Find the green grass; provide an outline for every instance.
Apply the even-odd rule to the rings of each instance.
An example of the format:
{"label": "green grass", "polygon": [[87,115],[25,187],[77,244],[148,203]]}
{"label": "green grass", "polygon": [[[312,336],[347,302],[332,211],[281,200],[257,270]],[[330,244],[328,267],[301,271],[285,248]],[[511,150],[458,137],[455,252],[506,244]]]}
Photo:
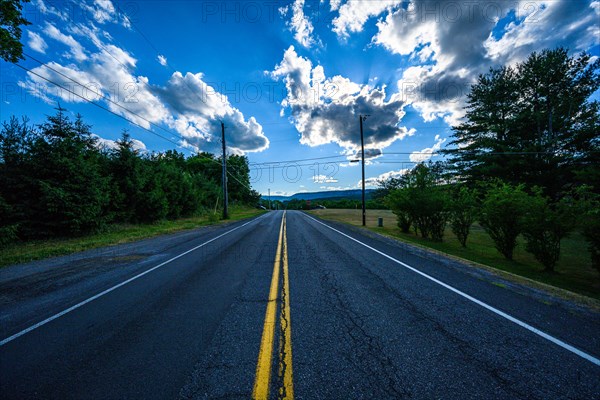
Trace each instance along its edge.
{"label": "green grass", "polygon": [[[590,255],[585,241],[579,233],[573,233],[561,242],[561,256],[554,273],[544,272],[541,264],[536,261],[533,256],[525,251],[524,239],[519,238],[513,261],[506,260],[495,248],[492,240],[478,224],[473,226],[467,242],[467,248],[463,248],[449,228],[445,231],[444,242],[433,242],[414,235],[401,233],[396,223],[396,217],[390,210],[367,210],[367,229],[407,242],[433,249],[448,254],[527,278],[546,284],[600,300],[600,275],[591,265]],[[361,210],[343,210],[328,209],[311,211],[316,215],[325,219],[361,226]],[[382,217],[384,221],[384,228],[377,227],[377,217]]]}
{"label": "green grass", "polygon": [[229,211],[230,217],[227,221],[220,221],[216,218],[205,215],[170,221],[161,221],[157,223],[136,225],[128,224],[110,226],[103,232],[87,236],[75,238],[25,242],[12,244],[0,250],[0,267],[15,264],[42,259],[55,256],[66,255],[85,250],[106,246],[130,242],[138,240],[181,231],[188,230],[212,224],[238,220],[255,216],[263,213],[266,211],[245,207],[231,207]]}

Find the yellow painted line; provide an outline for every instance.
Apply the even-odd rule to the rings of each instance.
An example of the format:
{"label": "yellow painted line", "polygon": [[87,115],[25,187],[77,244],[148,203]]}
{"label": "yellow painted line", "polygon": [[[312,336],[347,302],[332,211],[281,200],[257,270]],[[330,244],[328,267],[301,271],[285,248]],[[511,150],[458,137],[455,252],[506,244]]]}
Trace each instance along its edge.
{"label": "yellow painted line", "polygon": [[275,332],[277,303],[279,279],[279,275],[281,259],[282,243],[284,228],[285,212],[284,212],[281,223],[277,248],[266,312],[264,325],[258,359],[254,384],[252,398],[258,400],[267,400],[269,397],[269,391],[271,371],[271,365]]}
{"label": "yellow painted line", "polygon": [[280,319],[282,335],[280,341],[284,339],[283,349],[283,355],[280,350],[279,370],[280,378],[283,374],[283,387],[280,388],[280,394],[279,398],[292,400],[294,399],[293,378],[292,355],[291,326],[290,299],[289,271],[288,264],[287,229],[287,224],[284,224],[283,245],[283,284],[282,307],[282,314]]}

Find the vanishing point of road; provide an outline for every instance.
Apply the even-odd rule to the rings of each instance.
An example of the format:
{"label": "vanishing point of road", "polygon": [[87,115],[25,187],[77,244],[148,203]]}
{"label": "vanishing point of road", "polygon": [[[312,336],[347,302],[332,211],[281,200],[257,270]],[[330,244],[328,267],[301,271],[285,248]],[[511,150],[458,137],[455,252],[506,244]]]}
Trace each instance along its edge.
{"label": "vanishing point of road", "polygon": [[274,211],[252,219],[0,269],[0,398],[5,399],[277,399],[600,399],[600,313],[471,266],[344,225],[323,221],[298,211]]}

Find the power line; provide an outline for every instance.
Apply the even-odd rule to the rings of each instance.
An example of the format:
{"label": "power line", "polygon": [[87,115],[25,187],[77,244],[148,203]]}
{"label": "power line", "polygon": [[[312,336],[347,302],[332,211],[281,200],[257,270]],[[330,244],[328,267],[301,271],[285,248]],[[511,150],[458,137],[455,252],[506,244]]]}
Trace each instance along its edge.
{"label": "power line", "polygon": [[88,102],[93,105],[110,113],[124,120],[137,126],[142,129],[167,141],[174,144],[178,147],[186,150],[191,152],[191,150],[181,146],[180,144],[145,127],[101,105],[65,87],[58,83],[35,72],[34,71],[19,64],[14,64],[18,67],[40,78],[61,88],[83,100]]}
{"label": "power line", "polygon": [[[188,151],[196,156],[207,159],[220,165],[218,161],[208,157],[204,157],[200,155],[200,149],[196,146],[188,142],[187,139],[180,135],[166,129],[150,121],[136,113],[119,104],[102,94],[94,91],[94,93],[100,96],[106,100],[125,110],[131,114],[168,133],[177,137],[191,146],[197,151],[194,153],[189,149],[151,130],[146,128],[139,124],[121,115],[116,113],[111,110],[80,95],[59,84],[40,75],[20,65],[16,64],[19,67],[59,87],[88,102],[153,134],[176,145],[177,147]],[[72,81],[82,87],[88,89],[87,87],[82,84],[51,67],[45,63],[31,56],[23,53],[28,57],[39,63],[49,69]],[[129,68],[117,58],[99,41],[93,40],[94,44],[101,48],[120,65],[127,70]],[[127,14],[123,13],[138,32],[151,46],[158,54],[159,52],[133,23]],[[250,190],[253,190],[230,172],[226,171],[231,177],[243,186]],[[194,92],[185,81],[186,85],[191,92],[198,95],[195,91]],[[81,5],[72,0],[70,1],[81,8]],[[148,83],[142,80],[143,83],[150,89]],[[50,2],[47,2],[52,6],[57,7]],[[117,6],[120,12],[123,11]],[[172,70],[174,69],[169,65]]]}
{"label": "power line", "polygon": [[264,165],[282,163],[288,163],[299,162],[315,160],[330,159],[336,158],[347,157],[344,155],[339,155],[335,156],[329,156],[310,158],[291,160],[287,160],[273,161],[258,163],[254,163],[251,165]]}
{"label": "power line", "polygon": [[[133,111],[114,101],[110,98],[100,92],[93,91],[92,92],[96,95],[102,98],[120,108],[141,119],[145,121],[149,124],[170,134],[184,141],[186,140],[184,137],[157,124],[153,122]],[[37,59],[34,57],[24,52],[23,53],[24,55],[33,60],[37,62],[46,68],[60,75],[87,90],[89,90],[89,88],[80,82],[53,68],[46,63]],[[200,150],[195,146],[197,151]]]}
{"label": "power line", "polygon": [[[118,117],[137,126],[142,129],[167,141],[173,144],[179,148],[184,149],[196,156],[204,158],[217,164],[222,165],[216,160],[209,157],[204,157],[183,146],[178,143],[147,128],[101,105],[63,86],[58,83],[35,72],[19,64],[14,64],[18,67],[42,79],[59,87],[89,103]],[[228,170],[229,175],[243,186],[250,190],[253,190],[249,186],[242,182]]]}

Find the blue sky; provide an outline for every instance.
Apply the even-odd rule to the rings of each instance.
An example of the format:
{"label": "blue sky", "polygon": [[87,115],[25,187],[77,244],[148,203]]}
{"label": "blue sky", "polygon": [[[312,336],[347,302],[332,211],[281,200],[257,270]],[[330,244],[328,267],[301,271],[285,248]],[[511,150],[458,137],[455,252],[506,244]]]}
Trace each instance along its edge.
{"label": "blue sky", "polygon": [[[21,64],[32,72],[1,62],[1,120],[26,114],[36,124],[52,113],[58,102],[71,113],[81,113],[105,146],[111,147],[126,127],[141,150],[160,151],[175,148],[188,153],[197,149],[217,153],[220,147],[220,121],[224,121],[229,152],[248,155],[252,169],[252,186],[262,193],[291,194],[298,192],[358,188],[361,180],[359,164],[348,161],[355,158],[360,141],[359,114],[369,114],[364,125],[368,161],[366,167],[367,185],[372,186],[377,179],[400,175],[418,162],[437,158],[435,151],[447,145],[452,125],[461,121],[466,94],[473,80],[492,66],[520,63],[532,52],[564,45],[574,53],[585,50],[597,57],[600,53],[600,1],[411,1],[393,0],[186,1],[34,0],[24,10],[32,24],[23,30],[26,58]],[[42,78],[53,81],[148,129],[143,129],[89,103]]]}

